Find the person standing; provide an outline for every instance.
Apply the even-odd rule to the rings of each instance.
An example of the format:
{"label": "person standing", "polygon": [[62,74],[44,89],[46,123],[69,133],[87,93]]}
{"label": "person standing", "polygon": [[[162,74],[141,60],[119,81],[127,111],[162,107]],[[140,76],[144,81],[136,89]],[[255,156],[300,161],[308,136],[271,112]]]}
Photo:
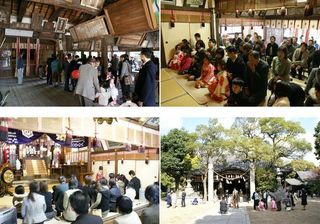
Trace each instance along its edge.
{"label": "person standing", "polygon": [[269,195],[268,191],[265,191],[263,194],[263,200],[265,207],[266,211],[268,208],[268,199]]}
{"label": "person standing", "polygon": [[18,79],[18,85],[22,85],[23,83],[24,68],[24,64],[23,57],[24,53],[21,53],[19,58],[18,59],[17,63]]}
{"label": "person standing", "polygon": [[307,200],[307,193],[305,189],[303,187],[301,194],[301,205],[303,206],[303,210],[306,210]]}
{"label": "person standing", "polygon": [[52,54],[50,58],[47,59],[47,85],[52,85],[52,73],[51,64],[54,59],[55,55],[56,54]]}
{"label": "person standing", "polygon": [[274,57],[277,56],[278,47],[279,47],[277,43],[275,42],[276,40],[275,36],[271,36],[270,38],[270,42],[267,46],[266,52],[267,60],[267,61],[269,65],[270,66],[272,62]]}
{"label": "person standing", "polygon": [[114,54],[111,61],[111,73],[114,78],[114,80],[115,86],[117,83],[117,75],[119,63],[119,59],[117,55],[115,54]]}
{"label": "person standing", "polygon": [[78,82],[76,88],[76,94],[79,95],[80,105],[83,106],[94,106],[94,102],[95,98],[97,92],[100,93],[100,88],[98,78],[98,72],[96,68],[95,67],[96,63],[95,59],[91,58],[92,59],[89,59],[87,64],[81,65],[79,69],[79,77]]}
{"label": "person standing", "polygon": [[181,207],[186,207],[185,201],[186,197],[186,193],[185,190],[183,190],[182,195],[181,203]]}
{"label": "person standing", "polygon": [[71,55],[72,54],[68,53],[64,60],[63,64],[64,78],[65,79],[64,90],[70,92],[69,86],[70,82],[71,70]]}
{"label": "person standing", "polygon": [[256,210],[258,205],[259,205],[260,197],[258,193],[258,192],[255,191],[252,196],[252,200],[254,201],[253,209]]}
{"label": "person standing", "polygon": [[135,199],[139,199],[139,189],[141,188],[141,184],[140,179],[135,176],[136,175],[134,171],[132,169],[131,171],[130,169],[129,174],[131,177],[130,183],[133,183],[134,188],[136,192],[136,194]]}
{"label": "person standing", "polygon": [[58,87],[60,83],[61,79],[61,64],[58,58],[54,54],[53,61],[51,63],[52,77],[54,84],[55,87]]}
{"label": "person standing", "polygon": [[122,55],[123,60],[122,63],[121,71],[119,75],[120,75],[120,80],[122,92],[123,97],[124,96],[126,96],[130,94],[130,88],[133,83],[132,78],[131,72],[132,70],[131,64],[129,62],[129,57],[127,54],[123,54],[125,55]]}
{"label": "person standing", "polygon": [[143,65],[139,72],[138,79],[137,77],[135,88],[135,94],[137,97],[138,106],[155,106],[155,79],[157,70],[156,66],[151,60],[152,54],[153,54],[152,50],[147,48],[143,48],[141,51],[141,59],[143,63]]}

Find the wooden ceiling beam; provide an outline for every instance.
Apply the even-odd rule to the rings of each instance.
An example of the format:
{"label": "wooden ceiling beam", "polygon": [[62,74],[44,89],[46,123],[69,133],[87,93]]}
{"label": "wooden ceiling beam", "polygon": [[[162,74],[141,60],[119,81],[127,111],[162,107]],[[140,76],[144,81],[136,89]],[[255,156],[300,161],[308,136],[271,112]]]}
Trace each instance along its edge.
{"label": "wooden ceiling beam", "polygon": [[48,20],[50,22],[54,21],[59,17],[61,13],[62,13],[67,9],[63,8],[59,7],[60,8],[56,8],[53,12],[53,13]]}
{"label": "wooden ceiling beam", "polygon": [[76,3],[68,3],[67,1],[63,0],[50,0],[52,1],[44,0],[30,0],[28,1],[35,2],[43,4],[47,4],[51,5],[68,9],[78,10],[83,12],[94,16],[98,16],[102,10],[103,9],[99,10],[96,9],[83,6],[80,5],[74,1]]}
{"label": "wooden ceiling beam", "polygon": [[20,0],[18,5],[18,9],[17,22],[21,22],[23,17],[26,12],[28,4],[28,1],[24,0]]}

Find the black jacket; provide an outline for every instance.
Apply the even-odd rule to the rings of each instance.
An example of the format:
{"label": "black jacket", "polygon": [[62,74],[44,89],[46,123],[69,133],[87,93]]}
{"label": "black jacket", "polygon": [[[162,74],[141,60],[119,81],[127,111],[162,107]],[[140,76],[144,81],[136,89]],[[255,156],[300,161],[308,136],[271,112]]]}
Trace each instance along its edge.
{"label": "black jacket", "polygon": [[228,99],[228,106],[250,106],[248,97],[247,97],[243,91],[237,94],[233,93],[231,93],[229,98]]}
{"label": "black jacket", "polygon": [[103,190],[98,193],[101,193],[102,196],[101,201],[97,208],[102,210],[102,212],[104,212],[110,209],[109,203],[110,205],[110,192],[107,188],[106,190]]}
{"label": "black jacket", "polygon": [[245,83],[246,86],[247,80],[247,71],[246,65],[243,60],[243,58],[238,56],[234,62],[229,58],[228,57],[226,68],[227,66],[227,71],[230,73],[232,73],[232,79],[236,78],[237,77],[242,79]]}
{"label": "black jacket", "polygon": [[[278,46],[275,42],[273,45],[270,43],[267,45],[266,54],[268,56],[273,57],[277,56]],[[272,53],[270,56],[270,48],[272,48]]]}
{"label": "black jacket", "polygon": [[251,106],[258,106],[265,98],[267,94],[268,77],[269,67],[267,63],[261,60],[260,60],[257,65],[255,69],[255,72],[252,72],[249,67],[248,70],[248,80],[249,98],[249,102]]}
{"label": "black jacket", "polygon": [[141,188],[141,184],[139,179],[137,177],[133,177],[130,181],[130,183],[133,183],[134,188],[136,192],[136,195],[135,199],[139,199],[139,189]]}
{"label": "black jacket", "polygon": [[83,215],[79,215],[75,221],[71,223],[74,224],[103,224],[103,222],[102,218],[94,215],[89,214],[85,214]]}

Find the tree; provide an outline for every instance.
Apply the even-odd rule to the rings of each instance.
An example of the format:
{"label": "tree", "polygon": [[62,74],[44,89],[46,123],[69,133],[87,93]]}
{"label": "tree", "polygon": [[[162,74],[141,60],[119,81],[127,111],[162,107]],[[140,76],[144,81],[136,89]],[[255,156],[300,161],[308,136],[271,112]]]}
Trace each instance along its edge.
{"label": "tree", "polygon": [[271,157],[269,145],[264,141],[260,134],[259,119],[257,118],[236,118],[231,130],[229,134],[231,143],[232,150],[235,156],[239,159],[245,162],[249,162],[250,176],[250,196],[256,189],[256,171],[258,163],[262,161],[269,161]]}
{"label": "tree", "polygon": [[174,180],[175,184],[175,188],[178,189],[180,180],[183,175],[187,172],[191,170],[191,159],[189,154],[192,154],[192,148],[195,140],[193,135],[192,135],[183,129],[172,129],[168,134],[161,137],[161,172],[166,174],[166,181],[171,176]]}
{"label": "tree", "polygon": [[[211,119],[208,121],[208,125],[199,125],[196,127],[196,131],[198,139],[197,142],[196,153],[198,160],[197,166],[203,173],[202,178],[204,194],[204,200],[208,200],[207,194],[208,190],[207,186],[208,172],[211,167],[213,170],[213,163],[217,164],[223,161],[225,157],[226,141],[224,137],[224,128],[219,124],[217,119]],[[210,182],[211,180],[208,181],[210,187],[212,184],[212,189],[210,189],[213,193],[213,183]]]}
{"label": "tree", "polygon": [[320,158],[320,122],[318,122],[317,126],[315,128],[315,135],[314,133],[315,141],[315,146],[314,144],[316,158],[319,160]]}
{"label": "tree", "polygon": [[271,145],[272,153],[272,157],[270,163],[271,167],[275,167],[277,161],[282,157],[288,158],[295,159],[301,158],[305,153],[312,150],[311,144],[304,139],[300,136],[305,133],[305,131],[298,122],[291,121],[287,121],[283,118],[260,118],[259,121],[260,130],[264,137],[264,140]]}
{"label": "tree", "polygon": [[316,168],[315,164],[312,162],[307,161],[302,159],[298,160],[295,160],[291,161],[290,166],[292,167],[293,171],[301,171],[312,170]]}

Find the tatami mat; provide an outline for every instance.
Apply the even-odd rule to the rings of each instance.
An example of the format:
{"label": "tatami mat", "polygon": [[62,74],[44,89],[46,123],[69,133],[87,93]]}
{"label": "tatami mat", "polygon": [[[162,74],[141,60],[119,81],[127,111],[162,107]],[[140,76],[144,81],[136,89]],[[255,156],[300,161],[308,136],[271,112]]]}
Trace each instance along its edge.
{"label": "tatami mat", "polygon": [[171,79],[172,79],[172,76],[171,76],[169,71],[171,70],[163,69],[161,71],[161,82]]}
{"label": "tatami mat", "polygon": [[[172,79],[165,81],[161,82],[161,102],[163,103],[169,100],[171,100],[178,97],[183,95],[186,94],[185,90],[173,79]],[[177,106],[179,106],[178,104]]]}
{"label": "tatami mat", "polygon": [[186,94],[185,95],[178,97],[174,99],[168,101],[164,103],[162,103],[162,106],[179,106],[183,107],[186,106],[195,107],[200,105],[190,96],[191,95]]}

